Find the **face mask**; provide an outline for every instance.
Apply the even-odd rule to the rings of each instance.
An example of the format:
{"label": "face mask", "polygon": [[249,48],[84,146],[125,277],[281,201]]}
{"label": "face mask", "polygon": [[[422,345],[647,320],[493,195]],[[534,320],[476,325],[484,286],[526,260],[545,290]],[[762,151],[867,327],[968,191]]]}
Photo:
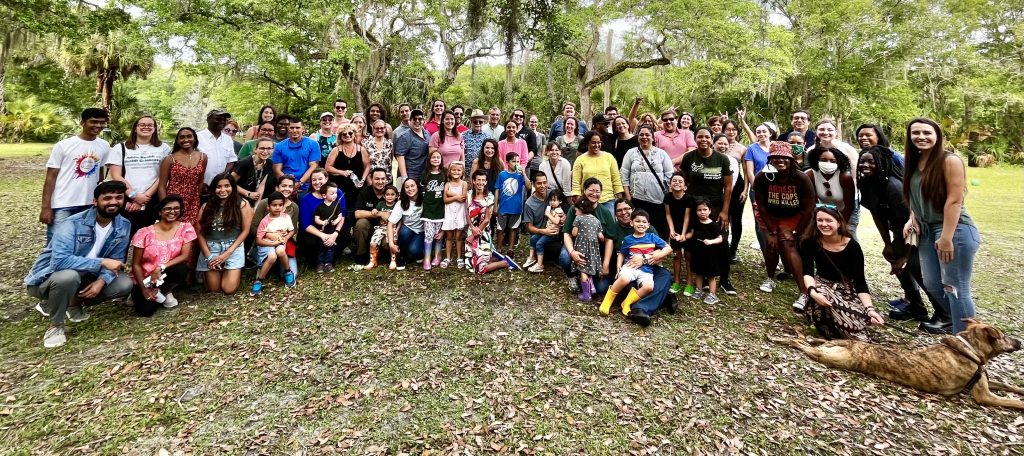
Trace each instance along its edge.
{"label": "face mask", "polygon": [[770,181],[774,181],[776,176],[778,172],[777,168],[770,164],[767,164],[762,171],[765,175],[766,179]]}
{"label": "face mask", "polygon": [[819,171],[824,174],[832,174],[836,172],[838,168],[838,164],[830,162],[819,162],[818,167]]}
{"label": "face mask", "polygon": [[792,152],[794,156],[798,156],[802,155],[805,151],[805,146],[803,145],[798,144],[795,144],[791,145]]}

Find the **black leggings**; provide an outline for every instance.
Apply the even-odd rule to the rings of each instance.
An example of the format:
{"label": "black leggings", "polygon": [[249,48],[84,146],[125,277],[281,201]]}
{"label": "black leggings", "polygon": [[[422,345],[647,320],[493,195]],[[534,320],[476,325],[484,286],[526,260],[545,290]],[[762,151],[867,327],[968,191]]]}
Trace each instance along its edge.
{"label": "black leggings", "polygon": [[[184,283],[189,271],[187,264],[177,264],[166,269],[164,273],[166,276],[163,284],[159,286],[160,291],[165,295],[172,292],[178,285]],[[142,288],[141,284],[136,284],[132,289],[131,293],[134,309],[137,315],[143,317],[150,317],[163,305],[155,301],[147,300],[142,292]]]}
{"label": "black leggings", "polygon": [[742,235],[743,227],[743,213],[745,206],[745,200],[740,200],[740,196],[744,193],[745,183],[743,177],[739,176],[733,187],[731,198],[729,214],[730,224],[730,242],[727,262],[731,261],[731,258],[736,256]]}

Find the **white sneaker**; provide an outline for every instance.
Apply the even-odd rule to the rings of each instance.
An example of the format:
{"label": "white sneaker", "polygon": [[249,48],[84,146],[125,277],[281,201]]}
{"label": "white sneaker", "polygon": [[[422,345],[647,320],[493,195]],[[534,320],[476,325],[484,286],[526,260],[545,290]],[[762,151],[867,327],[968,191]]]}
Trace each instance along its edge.
{"label": "white sneaker", "polygon": [[65,335],[63,326],[58,326],[49,328],[44,335],[43,342],[44,347],[49,348],[54,348],[59,347],[65,344],[67,340]]}
{"label": "white sneaker", "polygon": [[170,292],[165,295],[165,299],[162,304],[164,308],[168,308],[169,309],[178,306],[179,302]]}
{"label": "white sneaker", "polygon": [[759,289],[764,292],[769,293],[773,292],[775,286],[775,282],[772,278],[768,278],[760,285]]}
{"label": "white sneaker", "polygon": [[66,312],[66,318],[70,321],[75,323],[84,322],[91,316],[85,312],[83,307],[80,305],[73,307],[69,307]]}
{"label": "white sneaker", "polygon": [[794,311],[799,313],[803,312],[804,308],[808,301],[808,294],[801,294],[796,301],[793,302],[792,307]]}
{"label": "white sneaker", "polygon": [[39,301],[35,307],[35,310],[45,317],[50,317],[51,315],[44,310],[43,305],[46,301]]}

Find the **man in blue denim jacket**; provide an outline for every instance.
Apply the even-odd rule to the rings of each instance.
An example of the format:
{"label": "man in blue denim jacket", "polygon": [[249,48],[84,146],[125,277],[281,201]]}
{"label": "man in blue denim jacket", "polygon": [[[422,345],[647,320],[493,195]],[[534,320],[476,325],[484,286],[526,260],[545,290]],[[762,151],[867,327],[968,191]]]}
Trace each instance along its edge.
{"label": "man in blue denim jacket", "polygon": [[118,214],[124,203],[126,187],[123,182],[110,181],[99,184],[94,190],[94,206],[86,211],[72,216],[57,225],[52,238],[38,258],[24,281],[29,295],[41,300],[35,309],[52,320],[51,326],[44,335],[44,346],[48,348],[59,347],[65,343],[64,324],[65,317],[75,323],[89,318],[82,308],[83,302],[95,303],[127,296],[132,288],[132,280],[122,272],[129,242],[130,223]]}

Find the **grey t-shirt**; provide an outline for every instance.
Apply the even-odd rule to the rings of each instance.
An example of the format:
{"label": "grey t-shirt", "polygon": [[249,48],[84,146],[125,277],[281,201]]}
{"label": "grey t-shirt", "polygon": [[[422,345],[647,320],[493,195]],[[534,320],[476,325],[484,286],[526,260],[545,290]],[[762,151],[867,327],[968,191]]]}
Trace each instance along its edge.
{"label": "grey t-shirt", "polygon": [[548,221],[545,213],[547,206],[547,204],[544,199],[538,198],[535,194],[531,193],[530,197],[525,202],[523,222],[532,224],[536,228],[542,229],[545,228]]}

